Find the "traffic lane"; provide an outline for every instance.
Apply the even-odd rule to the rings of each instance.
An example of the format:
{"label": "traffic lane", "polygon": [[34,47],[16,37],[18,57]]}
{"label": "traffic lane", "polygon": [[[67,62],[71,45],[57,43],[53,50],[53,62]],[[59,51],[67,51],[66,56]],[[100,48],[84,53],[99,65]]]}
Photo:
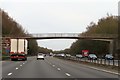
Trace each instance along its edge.
{"label": "traffic lane", "polygon": [[[12,61],[9,59],[10,60],[6,60],[2,61],[2,65],[3,67],[6,66],[16,63],[25,62],[20,60],[18,61]],[[28,60],[35,58],[33,57],[28,57],[27,56]]]}
{"label": "traffic lane", "polygon": [[[25,62],[22,61],[9,61],[5,62],[5,66],[3,61],[2,70],[2,76],[6,76],[7,74],[11,72],[16,68],[18,68],[16,67],[23,63]],[[7,65],[7,63],[8,63],[8,64]]]}
{"label": "traffic lane", "polygon": [[12,71],[17,70],[18,67],[23,65],[29,61],[29,62],[34,58],[32,57],[28,57],[28,60],[26,61],[9,61],[11,60],[7,61],[9,60],[5,61],[2,61],[2,77],[4,77],[10,74]]}
{"label": "traffic lane", "polygon": [[[13,65],[19,63],[26,62],[21,60],[17,61],[12,61],[9,59],[10,60],[6,60],[2,61],[2,67],[7,67],[5,66]],[[35,58],[36,57],[27,57],[27,58],[29,61]]]}
{"label": "traffic lane", "polygon": [[87,66],[80,64],[72,62],[59,59],[52,58],[48,58],[48,61],[53,64],[60,67],[61,68],[65,71],[70,73],[73,77],[78,78],[118,78],[118,75],[116,75],[104,72],[92,69],[87,67]]}
{"label": "traffic lane", "polygon": [[66,75],[55,68],[47,62],[45,61],[47,60],[38,60],[35,58],[33,59],[31,60],[33,61],[28,62],[17,70],[13,71],[11,75],[4,77],[5,78],[68,78],[68,76],[66,76]]}
{"label": "traffic lane", "polygon": [[[89,70],[89,72],[90,72],[90,71]],[[104,76],[104,75],[103,74],[103,76]]]}
{"label": "traffic lane", "polygon": [[[3,75],[7,74],[7,73],[12,71],[14,68],[23,63],[28,62],[26,61],[17,61],[5,60],[7,61],[2,61],[2,73]],[[28,60],[29,62],[31,58],[34,58],[32,57],[28,57]]]}

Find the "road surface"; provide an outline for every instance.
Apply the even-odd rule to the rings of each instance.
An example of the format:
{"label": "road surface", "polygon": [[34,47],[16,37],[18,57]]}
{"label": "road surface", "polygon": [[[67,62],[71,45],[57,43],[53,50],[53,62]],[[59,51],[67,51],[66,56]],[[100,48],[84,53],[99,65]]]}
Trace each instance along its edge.
{"label": "road surface", "polygon": [[31,57],[26,61],[3,61],[2,64],[2,78],[118,78],[118,75],[109,73],[106,72],[93,69],[90,68],[85,65],[77,63],[71,62],[72,61],[67,61],[60,59],[59,59],[52,57],[46,57],[45,60],[37,60],[36,57]]}

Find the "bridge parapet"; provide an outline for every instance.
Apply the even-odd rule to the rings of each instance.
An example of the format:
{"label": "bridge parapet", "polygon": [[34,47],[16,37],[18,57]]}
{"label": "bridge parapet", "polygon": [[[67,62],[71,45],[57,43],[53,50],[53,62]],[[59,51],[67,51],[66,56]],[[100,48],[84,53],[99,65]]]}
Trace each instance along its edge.
{"label": "bridge parapet", "polygon": [[39,34],[31,34],[33,38],[34,37],[84,37],[89,38],[87,37],[92,38],[117,38],[119,36],[116,34],[85,34],[83,35],[79,33],[43,33]]}
{"label": "bridge parapet", "polygon": [[100,37],[103,38],[101,37],[112,38],[118,38],[118,35],[116,34],[86,34],[82,35],[82,34],[79,36],[84,37],[94,37],[98,38]]}
{"label": "bridge parapet", "polygon": [[[69,38],[74,39],[72,38],[77,39],[88,39],[86,38],[91,39],[117,39],[118,37],[118,35],[116,34],[84,34],[84,35],[80,33],[39,33],[37,34],[33,33],[31,34],[27,34],[27,36],[22,36],[24,37],[18,36],[20,37],[13,37],[13,36],[10,38],[24,38],[29,39],[27,38],[31,39],[29,38],[33,39],[32,38],[38,39],[36,38],[41,39],[39,38],[45,39],[50,38],[48,39],[52,38],[50,39],[55,38]],[[4,36],[7,37],[11,37],[9,36]]]}
{"label": "bridge parapet", "polygon": [[30,34],[34,37],[79,37],[80,33],[42,33],[40,34]]}

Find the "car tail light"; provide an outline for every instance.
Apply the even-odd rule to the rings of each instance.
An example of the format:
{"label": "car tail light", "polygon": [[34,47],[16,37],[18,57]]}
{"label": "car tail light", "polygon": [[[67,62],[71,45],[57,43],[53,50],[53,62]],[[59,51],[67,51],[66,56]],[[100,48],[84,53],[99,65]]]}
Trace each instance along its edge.
{"label": "car tail light", "polygon": [[10,54],[14,54],[14,52],[10,52]]}
{"label": "car tail light", "polygon": [[21,54],[24,54],[24,52],[21,52]]}

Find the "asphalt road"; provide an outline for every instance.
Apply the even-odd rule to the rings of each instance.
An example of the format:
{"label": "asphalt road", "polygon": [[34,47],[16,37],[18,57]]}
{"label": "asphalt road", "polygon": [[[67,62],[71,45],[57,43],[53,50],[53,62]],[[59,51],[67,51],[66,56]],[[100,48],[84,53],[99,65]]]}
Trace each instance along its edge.
{"label": "asphalt road", "polygon": [[59,59],[52,57],[46,57],[45,60],[37,60],[36,57],[31,57],[26,61],[3,61],[2,64],[2,78],[118,78],[118,75],[109,73],[102,71],[97,70],[90,68],[89,67],[82,64],[76,63],[69,61],[67,61]]}

